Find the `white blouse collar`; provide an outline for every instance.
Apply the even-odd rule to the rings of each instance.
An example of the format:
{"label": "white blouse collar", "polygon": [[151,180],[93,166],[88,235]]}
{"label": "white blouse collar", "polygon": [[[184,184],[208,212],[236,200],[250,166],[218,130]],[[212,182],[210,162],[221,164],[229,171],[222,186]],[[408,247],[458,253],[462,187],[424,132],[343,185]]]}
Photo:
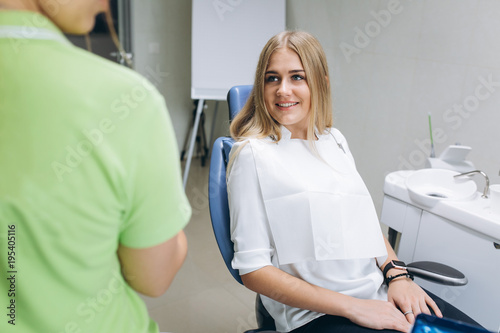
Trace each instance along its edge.
{"label": "white blouse collar", "polygon": [[[285,126],[281,125],[280,127],[281,131],[281,140],[290,140],[291,138],[291,134],[292,134]],[[329,134],[331,130],[330,129],[326,129],[324,133],[320,134],[317,128],[315,128],[315,133],[318,140],[319,142],[325,136],[323,135]]]}
{"label": "white blouse collar", "polygon": [[287,140],[291,139],[291,133],[285,126],[281,125],[280,127],[281,133],[281,140]]}

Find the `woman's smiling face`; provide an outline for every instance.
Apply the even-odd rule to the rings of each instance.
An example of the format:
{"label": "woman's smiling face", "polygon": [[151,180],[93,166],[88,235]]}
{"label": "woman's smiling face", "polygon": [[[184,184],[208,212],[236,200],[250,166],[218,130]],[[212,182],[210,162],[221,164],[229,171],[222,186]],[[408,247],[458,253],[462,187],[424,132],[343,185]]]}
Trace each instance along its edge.
{"label": "woman's smiling face", "polygon": [[264,96],[266,106],[272,117],[279,123],[287,128],[292,133],[291,138],[306,139],[311,101],[309,88],[305,72],[301,61],[297,53],[287,48],[282,48],[275,51],[271,56],[265,73]]}

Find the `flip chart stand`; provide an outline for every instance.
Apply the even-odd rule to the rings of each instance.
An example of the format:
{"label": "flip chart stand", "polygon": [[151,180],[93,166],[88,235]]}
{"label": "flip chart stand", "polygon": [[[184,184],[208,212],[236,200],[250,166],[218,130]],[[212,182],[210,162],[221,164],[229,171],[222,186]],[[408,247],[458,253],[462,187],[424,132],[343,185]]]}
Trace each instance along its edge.
{"label": "flip chart stand", "polygon": [[206,104],[204,99],[194,100],[195,105],[195,109],[193,111],[193,125],[191,129],[188,133],[185,142],[183,151],[181,153],[181,161],[183,161],[186,150],[186,145],[190,144],[189,145],[186,163],[183,178],[183,185],[185,189],[188,177],[193,155],[194,147],[197,142],[197,148],[200,155],[201,161],[201,165],[204,166],[205,165],[205,161],[208,156],[209,149],[208,149],[204,126],[205,115],[204,111]]}

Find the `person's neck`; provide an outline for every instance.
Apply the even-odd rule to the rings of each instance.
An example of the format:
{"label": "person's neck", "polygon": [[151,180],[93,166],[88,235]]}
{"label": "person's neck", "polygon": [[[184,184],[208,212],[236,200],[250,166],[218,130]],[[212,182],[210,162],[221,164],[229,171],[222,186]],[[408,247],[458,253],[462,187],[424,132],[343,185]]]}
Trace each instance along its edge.
{"label": "person's neck", "polygon": [[0,10],[22,10],[29,11],[40,12],[40,9],[36,0],[0,0]]}

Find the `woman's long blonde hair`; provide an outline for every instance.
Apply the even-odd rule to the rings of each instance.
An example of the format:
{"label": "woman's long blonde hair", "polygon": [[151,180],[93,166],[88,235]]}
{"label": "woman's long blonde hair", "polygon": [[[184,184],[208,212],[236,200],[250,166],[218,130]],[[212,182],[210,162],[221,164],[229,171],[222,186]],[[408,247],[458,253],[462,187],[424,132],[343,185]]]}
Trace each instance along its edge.
{"label": "woman's long blonde hair", "polygon": [[265,73],[271,56],[277,50],[285,47],[297,53],[303,65],[311,97],[311,102],[307,138],[311,144],[315,139],[315,129],[320,133],[333,126],[332,105],[329,83],[329,72],[326,57],[322,47],[317,39],[309,33],[301,31],[284,31],[271,38],[264,47],[260,55],[255,75],[254,86],[245,105],[232,122],[230,128],[230,134],[237,141],[241,141],[247,138],[262,138],[269,137],[278,142],[281,138],[280,124],[272,118],[264,100]]}

